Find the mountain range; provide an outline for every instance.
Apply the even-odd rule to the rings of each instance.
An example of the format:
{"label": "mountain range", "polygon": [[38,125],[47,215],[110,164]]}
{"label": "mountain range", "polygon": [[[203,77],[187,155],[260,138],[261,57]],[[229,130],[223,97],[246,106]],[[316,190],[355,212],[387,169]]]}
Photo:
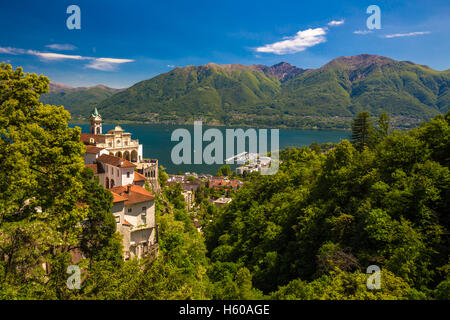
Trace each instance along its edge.
{"label": "mountain range", "polygon": [[272,66],[231,64],[221,65],[210,63],[205,65],[180,67],[138,83],[124,90],[113,89],[103,86],[84,88],[68,88],[58,85],[42,98],[43,102],[63,105],[76,117],[87,117],[95,104],[105,119],[116,120],[147,121],[189,121],[196,118],[227,123],[240,122],[246,123],[251,122],[277,124],[285,124],[290,121],[295,126],[299,126],[294,120],[306,117],[313,119],[326,118],[349,118],[366,109],[376,116],[386,110],[392,117],[426,119],[446,111],[450,108],[450,70],[438,71],[425,66],[406,61],[398,61],[382,56],[363,54],[355,56],[337,58],[317,69],[302,69],[283,62]]}
{"label": "mountain range", "polygon": [[116,89],[108,87],[104,85],[99,85],[88,87],[73,87],[63,84],[51,82],[49,86],[51,92],[41,95],[40,99],[42,103],[57,105],[63,105],[71,113],[72,117],[81,119],[87,116],[89,116],[93,106],[120,91],[124,89]]}

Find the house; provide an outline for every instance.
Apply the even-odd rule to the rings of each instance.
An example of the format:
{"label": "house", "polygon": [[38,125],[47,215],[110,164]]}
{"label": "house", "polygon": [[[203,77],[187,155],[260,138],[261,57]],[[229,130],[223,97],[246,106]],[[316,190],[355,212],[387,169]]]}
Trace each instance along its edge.
{"label": "house", "polygon": [[216,205],[216,207],[221,207],[231,202],[232,200],[233,199],[229,198],[223,196],[213,201],[214,205]]}
{"label": "house", "polygon": [[100,156],[104,154],[109,154],[109,152],[105,149],[100,148],[93,145],[87,145],[86,147],[86,151],[84,155],[84,160],[85,164],[92,164],[96,163],[96,159]]}
{"label": "house", "polygon": [[[134,183],[135,177],[135,170],[136,165],[127,160],[116,157],[109,155],[103,154],[96,159],[96,163],[86,165],[93,170],[95,175],[99,177],[99,183],[107,189],[117,186],[120,186]],[[138,180],[142,178],[139,176]]]}
{"label": "house", "polygon": [[232,190],[236,191],[241,188],[244,183],[238,179],[230,179],[222,177],[214,177],[209,180],[209,187],[218,190],[222,188],[226,190]]}
{"label": "house", "polygon": [[156,256],[158,249],[158,230],[155,221],[155,208],[154,197],[150,192],[138,185],[129,184],[127,185],[114,187],[110,189],[113,196],[113,205],[112,212],[116,220],[117,226],[117,230],[123,235],[124,259],[126,260],[134,258],[141,258],[145,256]]}

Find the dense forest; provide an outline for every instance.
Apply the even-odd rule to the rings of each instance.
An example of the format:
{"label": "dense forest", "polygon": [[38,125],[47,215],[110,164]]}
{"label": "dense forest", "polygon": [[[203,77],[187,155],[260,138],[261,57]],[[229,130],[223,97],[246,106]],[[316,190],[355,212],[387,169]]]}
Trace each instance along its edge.
{"label": "dense forest", "polygon": [[[391,130],[389,115],[383,113],[375,122],[366,111],[361,113],[352,121],[352,138],[326,149],[315,143],[308,147],[284,149],[279,153],[282,161],[279,172],[272,176],[251,175],[244,186],[234,195],[231,203],[220,209],[204,208],[211,218],[201,234],[194,226],[191,215],[185,209],[180,186],[165,186],[166,175],[162,169],[159,179],[164,191],[156,197],[156,217],[159,228],[159,256],[154,259],[123,261],[120,235],[116,231],[116,223],[111,213],[112,197],[93,177],[93,172],[83,165],[84,147],[79,138],[80,128],[68,128],[70,114],[62,107],[41,104],[39,95],[48,92],[49,78],[27,73],[3,63],[0,67],[0,299],[450,299],[449,227],[450,189],[450,112],[435,117],[408,131]],[[86,257],[79,262],[83,281],[79,290],[68,290],[66,268],[72,264],[70,250],[80,249]],[[381,267],[381,290],[368,290],[366,269],[370,264]]]}

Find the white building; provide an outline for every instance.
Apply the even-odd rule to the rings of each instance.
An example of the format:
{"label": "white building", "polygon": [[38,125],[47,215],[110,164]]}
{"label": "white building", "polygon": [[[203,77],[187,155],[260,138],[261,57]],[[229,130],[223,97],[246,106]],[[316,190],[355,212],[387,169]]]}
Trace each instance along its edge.
{"label": "white building", "polygon": [[131,139],[131,133],[125,132],[120,126],[116,126],[115,129],[109,131],[105,134],[102,133],[102,118],[95,107],[94,112],[90,117],[90,133],[81,133],[81,141],[87,145],[91,145],[103,149],[107,150],[109,154],[122,158],[132,162],[141,162],[143,158],[143,148],[139,141]]}
{"label": "white building", "polygon": [[112,213],[116,219],[117,227],[117,231],[121,233],[123,238],[124,254],[124,259],[141,258],[144,256],[157,256],[158,244],[157,226],[155,223],[155,196],[144,188],[146,177],[135,171],[136,165],[125,159],[106,154],[100,148],[93,146],[87,146],[87,151],[85,155],[86,166],[92,169],[100,184],[111,192],[113,196],[113,202]]}
{"label": "white building", "polygon": [[[158,176],[158,159],[143,159],[143,147],[138,140],[131,139],[131,134],[124,131],[120,126],[116,126],[115,129],[109,131],[103,135],[102,122],[102,118],[95,107],[90,117],[90,133],[81,133],[80,139],[86,146],[86,152],[84,156],[85,162],[88,165],[96,163],[98,158],[104,155],[109,155],[124,159],[132,163],[138,172],[142,174],[144,180],[148,181],[151,187],[154,192],[160,192]],[[104,179],[108,178],[109,182],[102,180],[102,184],[108,189],[111,185],[111,180],[115,180],[112,186],[125,185],[128,178],[119,177],[106,170]]]}
{"label": "white building", "polygon": [[231,202],[232,200],[233,199],[229,198],[223,196],[213,201],[214,205],[216,205],[216,207],[221,207]]}
{"label": "white building", "polygon": [[125,260],[135,258],[141,258],[144,256],[156,256],[158,248],[158,230],[155,221],[155,205],[154,201],[155,197],[148,191],[141,187],[136,185],[127,185],[111,188],[110,190],[114,198],[112,212],[115,217],[117,225],[117,230],[123,235],[124,257]]}

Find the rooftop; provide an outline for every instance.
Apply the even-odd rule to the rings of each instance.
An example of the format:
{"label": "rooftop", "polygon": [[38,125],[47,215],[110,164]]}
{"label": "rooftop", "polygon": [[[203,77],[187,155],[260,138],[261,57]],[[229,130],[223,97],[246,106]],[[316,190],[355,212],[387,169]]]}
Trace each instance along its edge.
{"label": "rooftop", "polygon": [[125,159],[120,158],[115,156],[103,154],[97,158],[97,161],[103,163],[110,164],[110,165],[122,168],[133,168],[137,166]]}
{"label": "rooftop", "polygon": [[88,144],[104,143],[105,141],[105,136],[103,135],[99,135],[87,133],[81,133],[80,135],[80,139],[83,143]]}
{"label": "rooftop", "polygon": [[154,200],[155,198],[150,192],[143,188],[137,185],[133,185],[129,184],[130,185],[114,187],[110,189],[111,192],[121,196],[121,197],[126,198],[125,205],[128,205]]}
{"label": "rooftop", "polygon": [[86,153],[92,154],[96,154],[100,152],[100,151],[104,149],[100,148],[99,148],[93,145],[87,145],[86,148]]}

